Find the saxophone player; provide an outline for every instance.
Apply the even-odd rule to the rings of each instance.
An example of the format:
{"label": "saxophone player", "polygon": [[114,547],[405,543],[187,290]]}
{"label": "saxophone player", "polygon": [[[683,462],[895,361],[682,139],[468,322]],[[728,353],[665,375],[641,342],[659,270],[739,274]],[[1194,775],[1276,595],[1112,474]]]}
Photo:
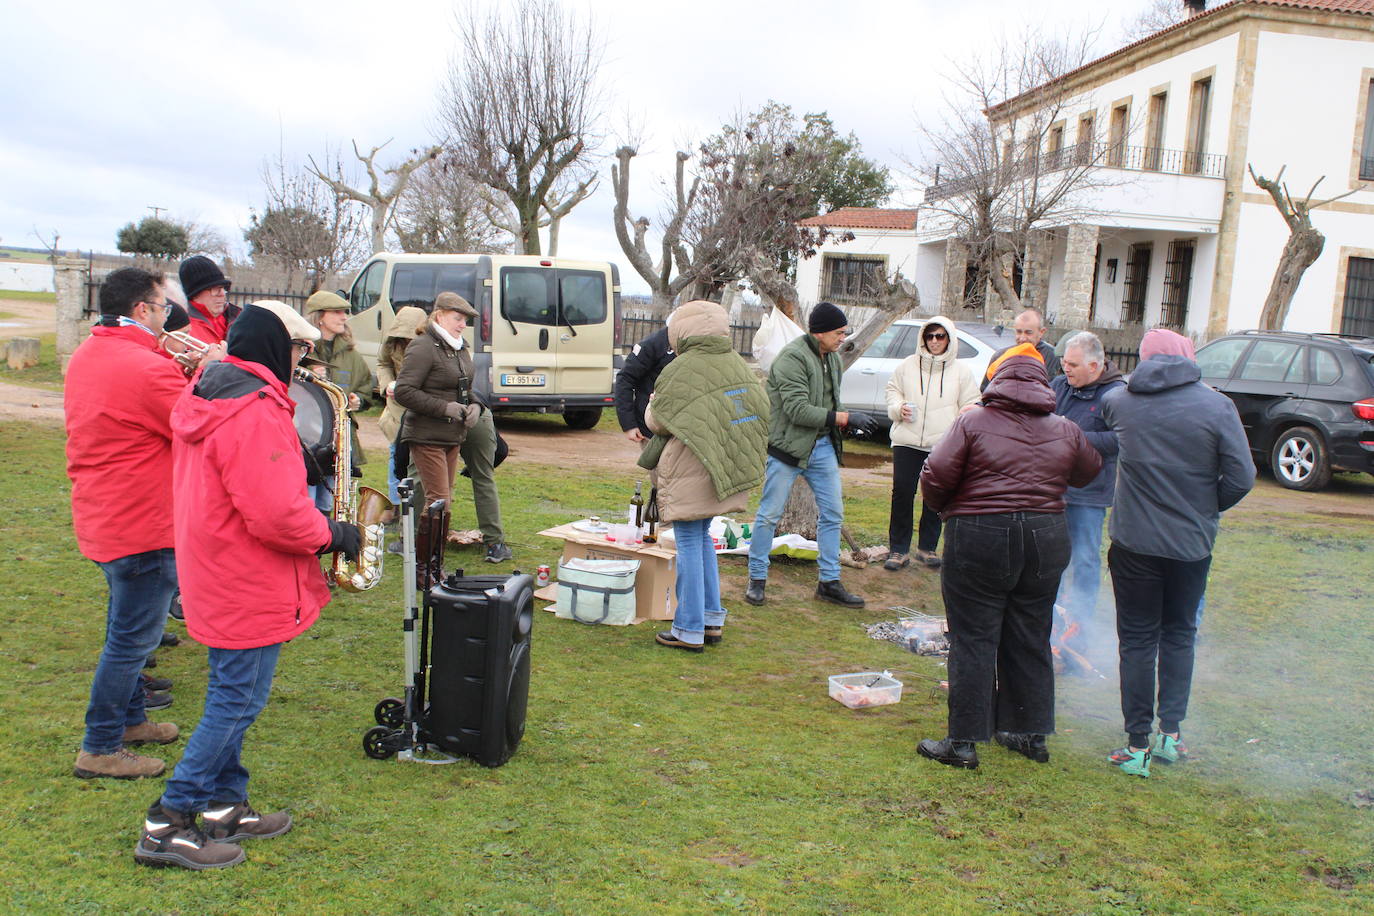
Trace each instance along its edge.
{"label": "saxophone player", "polygon": [[319,332],[285,304],[268,301],[247,306],[229,330],[226,358],[204,368],[194,386],[183,393],[171,413],[174,529],[185,620],[190,636],[209,647],[209,679],[204,712],[160,797],[148,809],[135,853],[137,863],[201,869],[229,867],[245,860],[240,841],[278,836],[291,828],[291,817],[284,812],[259,814],[248,800],[249,773],[239,760],[245,734],[266,704],[282,645],[311,627],[330,597],[316,554],[339,551],[356,560],[360,538],[358,527],[323,517],[307,495],[304,464],[292,417],[294,406],[287,393],[292,368],[311,348]]}

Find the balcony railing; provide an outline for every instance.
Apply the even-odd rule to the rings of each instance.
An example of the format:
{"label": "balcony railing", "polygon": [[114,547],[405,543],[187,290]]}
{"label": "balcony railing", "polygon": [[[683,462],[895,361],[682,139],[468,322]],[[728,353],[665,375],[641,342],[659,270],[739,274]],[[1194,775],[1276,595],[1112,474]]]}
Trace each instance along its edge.
{"label": "balcony railing", "polygon": [[1374,179],[1374,157],[1362,157],[1359,174],[1360,179],[1365,180],[1369,180]]}
{"label": "balcony railing", "polygon": [[[1094,167],[1218,178],[1224,178],[1227,158],[1224,154],[1199,153],[1194,151],[1100,143],[1082,143],[1023,158],[1004,165],[1007,182],[1025,180],[1049,173],[1077,167]],[[939,183],[926,189],[924,200],[932,201],[965,193],[984,184],[985,175],[974,175]]]}

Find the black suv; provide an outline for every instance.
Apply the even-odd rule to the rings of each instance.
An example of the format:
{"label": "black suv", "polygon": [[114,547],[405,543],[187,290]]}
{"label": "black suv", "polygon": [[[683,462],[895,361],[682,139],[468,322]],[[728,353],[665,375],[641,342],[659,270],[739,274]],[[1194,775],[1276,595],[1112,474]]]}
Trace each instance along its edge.
{"label": "black suv", "polygon": [[1217,338],[1196,353],[1203,382],[1228,395],[1235,403],[1258,464],[1268,463],[1277,482],[1290,489],[1317,490],[1327,486],[1334,469],[1374,473],[1374,338],[1315,333],[1248,331]]}

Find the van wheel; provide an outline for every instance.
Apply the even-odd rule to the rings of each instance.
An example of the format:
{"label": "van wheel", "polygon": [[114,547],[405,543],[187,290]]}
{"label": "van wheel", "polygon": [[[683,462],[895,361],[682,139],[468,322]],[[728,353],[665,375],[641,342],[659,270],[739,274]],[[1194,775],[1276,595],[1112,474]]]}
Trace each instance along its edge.
{"label": "van wheel", "polygon": [[565,410],[562,415],[565,422],[570,428],[577,430],[584,430],[591,429],[597,425],[601,418],[602,408],[570,409]]}
{"label": "van wheel", "polygon": [[1310,427],[1300,426],[1288,430],[1277,440],[1271,452],[1271,467],[1276,481],[1285,488],[1307,491],[1319,490],[1327,486],[1331,480],[1332,468],[1326,446],[1320,434]]}

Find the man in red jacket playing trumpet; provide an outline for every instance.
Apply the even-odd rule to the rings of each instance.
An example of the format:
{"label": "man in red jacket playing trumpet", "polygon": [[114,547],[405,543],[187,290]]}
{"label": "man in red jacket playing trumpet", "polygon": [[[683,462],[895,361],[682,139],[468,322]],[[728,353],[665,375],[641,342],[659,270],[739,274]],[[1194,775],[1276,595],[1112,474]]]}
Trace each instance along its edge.
{"label": "man in red jacket playing trumpet", "polygon": [[76,350],[68,366],[64,389],[68,476],[72,482],[72,518],[80,551],[103,570],[109,589],[104,643],[92,682],[83,743],[74,768],[76,776],[129,779],[162,774],[164,761],[128,751],[125,745],[168,744],[178,739],[177,725],[147,721],[139,674],[148,657],[158,645],[177,581],[173,552],[171,409],[187,385],[180,367],[158,350],[158,336],[169,312],[161,275],[134,267],[111,272],[99,289],[102,322]]}
{"label": "man in red jacket playing trumpet", "polygon": [[208,648],[209,676],[204,712],[160,798],[148,809],[134,859],[144,865],[173,865],[198,870],[236,865],[245,859],[239,841],[279,836],[292,827],[287,813],[258,814],[248,800],[249,773],[240,760],[245,733],[266,705],[281,646],[310,628],[330,596],[316,555],[339,550],[356,560],[361,535],[357,526],[336,522],[317,511],[306,492],[306,473],[288,389],[292,369],[320,333],[284,303],[267,301],[247,306],[228,331],[226,358],[202,371],[172,409],[174,513],[178,568],[187,633]]}

